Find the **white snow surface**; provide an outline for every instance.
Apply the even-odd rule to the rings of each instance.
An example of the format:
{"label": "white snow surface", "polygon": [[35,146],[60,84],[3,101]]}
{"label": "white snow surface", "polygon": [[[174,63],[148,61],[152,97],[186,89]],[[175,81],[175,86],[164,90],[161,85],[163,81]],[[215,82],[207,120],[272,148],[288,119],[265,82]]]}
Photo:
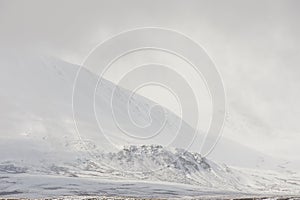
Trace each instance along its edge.
{"label": "white snow surface", "polygon": [[[0,196],[19,197],[44,197],[64,195],[112,195],[158,197],[180,197],[208,195],[285,194],[300,194],[300,180],[297,165],[292,165],[287,161],[275,159],[223,137],[211,156],[207,158],[202,158],[200,148],[204,135],[200,131],[196,131],[170,111],[156,105],[156,103],[136,94],[130,98],[131,92],[102,79],[96,89],[98,77],[84,68],[79,71],[79,66],[49,57],[18,56],[14,54],[8,54],[0,58]],[[74,86],[74,81],[77,73],[79,75]],[[115,96],[111,95],[116,90]]]}

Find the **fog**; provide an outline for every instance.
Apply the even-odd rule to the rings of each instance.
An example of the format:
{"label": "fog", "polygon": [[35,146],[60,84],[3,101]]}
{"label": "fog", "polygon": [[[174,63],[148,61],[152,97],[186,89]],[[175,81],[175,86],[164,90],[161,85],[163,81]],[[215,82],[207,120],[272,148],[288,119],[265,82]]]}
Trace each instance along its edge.
{"label": "fog", "polygon": [[[201,1],[147,1],[143,0],[129,1],[57,1],[8,1],[0,0],[0,49],[16,52],[28,52],[51,55],[65,60],[72,63],[81,64],[90,51],[97,45],[109,37],[125,30],[142,27],[160,27],[175,30],[185,34],[203,46],[218,68],[226,89],[227,107],[227,116],[223,135],[270,155],[298,159],[300,151],[299,143],[300,139],[300,78],[300,22],[300,2],[295,0],[250,0],[240,1],[236,0],[220,1],[213,0]],[[155,92],[150,88],[141,93],[178,113],[178,108],[172,103],[168,104],[172,97],[161,98],[162,92]],[[210,112],[205,103],[208,97],[203,91],[203,114],[204,128],[208,126]],[[114,80],[115,71],[108,79]]]}

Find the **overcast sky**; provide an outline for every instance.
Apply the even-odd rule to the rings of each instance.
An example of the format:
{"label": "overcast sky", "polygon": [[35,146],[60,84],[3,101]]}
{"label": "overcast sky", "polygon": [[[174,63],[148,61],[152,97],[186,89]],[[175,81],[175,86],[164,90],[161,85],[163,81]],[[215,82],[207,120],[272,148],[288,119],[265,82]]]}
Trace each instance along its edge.
{"label": "overcast sky", "polygon": [[[216,64],[224,81],[227,99],[228,113],[224,135],[252,147],[272,155],[289,156],[294,159],[299,158],[300,148],[300,77],[300,1],[294,0],[242,0],[177,1],[149,1],[142,0],[130,1],[112,1],[60,1],[6,1],[0,0],[0,48],[9,48],[17,51],[22,49],[56,56],[73,63],[80,64],[91,49],[109,37],[122,31],[134,28],[149,26],[159,27],[172,29],[186,34],[203,46]],[[155,95],[153,99],[160,101]],[[154,93],[149,90],[148,95]],[[161,103],[167,103],[163,99]],[[143,92],[147,95],[147,91]]]}

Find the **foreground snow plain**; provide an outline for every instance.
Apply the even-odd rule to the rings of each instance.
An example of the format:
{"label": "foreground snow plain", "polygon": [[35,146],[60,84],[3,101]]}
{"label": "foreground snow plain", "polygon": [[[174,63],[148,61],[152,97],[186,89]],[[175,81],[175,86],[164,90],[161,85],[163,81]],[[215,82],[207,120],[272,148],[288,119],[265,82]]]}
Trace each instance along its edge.
{"label": "foreground snow plain", "polygon": [[[169,110],[163,110],[169,113],[165,116],[161,109],[150,109],[155,103],[136,94],[129,104],[133,119],[140,124],[153,123],[145,130],[141,131],[130,124],[125,114],[127,110],[127,100],[131,92],[118,87],[114,102],[115,114],[120,117],[119,125],[140,137],[146,137],[152,134],[162,125],[162,120],[166,122],[161,134],[142,141],[132,137],[126,137],[115,124],[115,120],[111,116],[110,98],[116,85],[104,79],[96,92],[96,113],[103,129],[100,133],[94,116],[93,97],[97,76],[84,69],[77,81],[75,91],[73,85],[79,66],[73,65],[60,60],[46,57],[30,57],[7,55],[1,61],[0,85],[1,103],[0,125],[1,129],[0,138],[0,196],[22,198],[43,198],[57,196],[78,196],[86,195],[143,197],[148,198],[191,198],[195,197],[208,198],[235,198],[251,196],[300,195],[300,176],[296,165],[292,165],[288,162],[270,157],[225,138],[221,140],[214,152],[209,158],[202,158],[198,151],[203,138],[199,132],[194,140],[194,129],[184,122],[180,125],[181,120]],[[74,91],[74,101],[72,106],[72,91]],[[177,132],[176,138],[173,132]]]}

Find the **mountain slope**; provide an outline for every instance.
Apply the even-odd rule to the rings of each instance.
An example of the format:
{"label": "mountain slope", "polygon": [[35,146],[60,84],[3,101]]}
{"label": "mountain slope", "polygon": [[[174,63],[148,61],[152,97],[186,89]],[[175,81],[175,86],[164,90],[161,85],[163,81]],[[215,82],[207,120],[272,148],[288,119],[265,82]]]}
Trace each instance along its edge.
{"label": "mountain slope", "polygon": [[[198,131],[194,139],[195,130],[171,112],[158,106],[153,102],[139,95],[135,95],[130,99],[131,92],[117,86],[104,79],[95,90],[97,83],[97,76],[82,68],[74,87],[74,82],[79,66],[73,65],[60,60],[46,57],[38,57],[7,55],[0,59],[0,124],[0,174],[13,178],[13,174],[29,174],[58,175],[72,177],[93,177],[155,181],[176,182],[232,191],[244,190],[256,188],[265,189],[269,183],[274,182],[274,177],[267,179],[255,177],[260,181],[254,181],[249,176],[253,171],[245,173],[239,170],[220,165],[201,157],[199,149],[204,136]],[[257,167],[266,168],[278,165],[280,162],[223,137],[211,156],[214,160],[249,168]],[[288,188],[298,187],[297,178],[292,178],[297,184],[287,183],[283,180],[276,181],[276,185],[283,184]],[[4,179],[0,179],[4,188],[13,187]]]}
{"label": "mountain slope", "polygon": [[[74,143],[74,140],[93,141],[98,149],[113,151],[121,149],[125,145],[159,144],[165,146],[187,149],[199,153],[204,134],[196,131],[171,112],[158,106],[153,102],[136,94],[130,99],[131,92],[118,87],[114,96],[112,95],[115,88],[115,84],[103,79],[96,90],[95,107],[93,99],[98,77],[83,68],[82,69],[75,85],[74,96],[72,106],[72,94],[75,78],[79,67],[59,60],[45,57],[34,57],[26,56],[6,55],[0,59],[0,81],[0,103],[2,111],[0,115],[1,131],[0,137],[9,138],[42,140],[54,148],[64,148],[69,143]],[[255,167],[263,157],[268,166],[268,162],[272,164],[272,159],[253,150],[240,145],[223,137],[213,153],[211,158],[230,164],[236,164],[247,163],[248,167]],[[76,132],[75,125],[77,125],[78,132]],[[128,110],[131,114],[129,119]],[[129,107],[126,106],[129,100]],[[75,122],[73,118],[74,111]],[[80,139],[77,134],[80,133]]]}

